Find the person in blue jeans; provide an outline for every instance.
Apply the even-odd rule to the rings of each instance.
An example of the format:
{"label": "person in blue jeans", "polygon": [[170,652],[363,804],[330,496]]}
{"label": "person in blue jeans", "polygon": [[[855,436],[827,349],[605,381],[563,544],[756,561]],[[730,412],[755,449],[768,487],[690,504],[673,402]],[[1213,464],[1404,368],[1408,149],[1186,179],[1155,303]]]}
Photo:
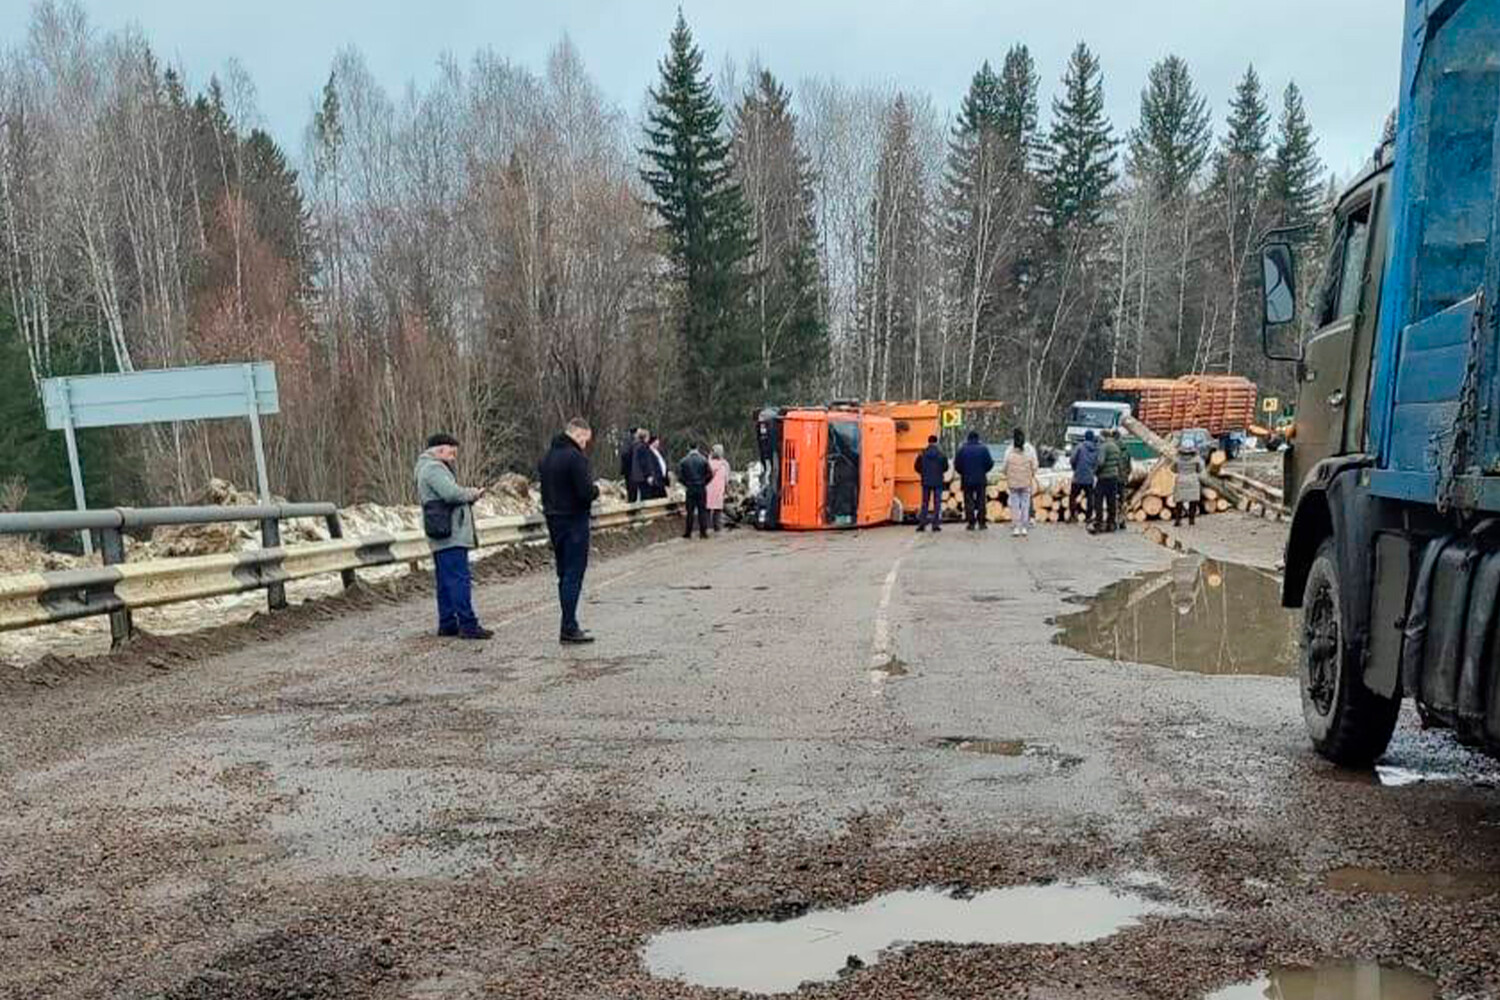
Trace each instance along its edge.
{"label": "person in blue jeans", "polygon": [[930,520],[935,532],[941,531],[942,494],[946,486],[945,476],[949,468],[949,460],[938,444],[937,436],[929,436],[927,447],[916,459],[915,470],[921,478],[922,501],[917,530],[924,533]]}
{"label": "person in blue jeans", "polygon": [[594,637],[579,626],[577,611],[589,555],[591,506],[599,495],[585,450],[591,438],[591,429],[583,419],[575,418],[569,422],[565,431],[555,437],[539,468],[543,507],[556,564],[561,612],[560,641],[565,644],[593,643]]}
{"label": "person in blue jeans", "polygon": [[[481,626],[472,605],[472,586],[468,552],[478,545],[471,505],[483,495],[484,489],[459,486],[455,472],[459,443],[452,435],[438,433],[429,438],[427,449],[417,457],[415,472],[419,502],[422,507],[434,563],[438,611],[438,632],[440,636],[477,640],[489,639],[494,634]],[[434,535],[434,525],[441,533]]]}

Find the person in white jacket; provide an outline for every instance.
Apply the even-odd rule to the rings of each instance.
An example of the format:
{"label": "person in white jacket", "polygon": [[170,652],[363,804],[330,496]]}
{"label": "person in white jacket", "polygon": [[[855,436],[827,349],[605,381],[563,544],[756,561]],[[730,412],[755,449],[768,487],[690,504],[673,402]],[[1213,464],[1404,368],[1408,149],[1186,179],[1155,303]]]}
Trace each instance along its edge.
{"label": "person in white jacket", "polygon": [[1033,447],[1026,442],[1023,430],[1018,428],[1014,430],[1012,446],[1007,451],[1003,465],[1007,486],[1009,505],[1013,522],[1012,537],[1023,537],[1028,534],[1031,521],[1031,496],[1039,465],[1037,454]]}

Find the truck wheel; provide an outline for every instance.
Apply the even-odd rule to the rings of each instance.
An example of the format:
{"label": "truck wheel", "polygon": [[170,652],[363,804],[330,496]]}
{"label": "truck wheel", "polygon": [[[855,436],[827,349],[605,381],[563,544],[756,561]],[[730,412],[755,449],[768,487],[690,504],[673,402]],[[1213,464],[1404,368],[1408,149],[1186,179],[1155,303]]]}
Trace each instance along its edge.
{"label": "truck wheel", "polygon": [[1304,718],[1315,749],[1324,757],[1345,767],[1367,768],[1383,754],[1391,738],[1399,712],[1400,697],[1387,698],[1368,690],[1345,638],[1342,597],[1334,541],[1329,538],[1322,543],[1310,569],[1304,591],[1300,675]]}

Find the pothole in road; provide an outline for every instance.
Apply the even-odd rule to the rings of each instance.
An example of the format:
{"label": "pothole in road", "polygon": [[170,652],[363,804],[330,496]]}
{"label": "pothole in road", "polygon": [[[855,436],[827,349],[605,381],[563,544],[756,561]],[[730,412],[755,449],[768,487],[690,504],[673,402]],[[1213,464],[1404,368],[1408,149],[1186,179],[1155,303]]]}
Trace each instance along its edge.
{"label": "pothole in road", "polygon": [[1363,962],[1330,964],[1311,968],[1291,968],[1275,970],[1252,982],[1231,986],[1210,995],[1209,1000],[1264,1000],[1269,997],[1286,1000],[1431,1000],[1438,996],[1435,980],[1409,970]]}
{"label": "pothole in road", "polygon": [[1151,664],[1200,674],[1290,676],[1296,674],[1298,623],[1294,614],[1280,606],[1280,580],[1265,570],[1188,555],[1175,561],[1169,569],[1116,582],[1086,601],[1084,610],[1059,617],[1054,623],[1062,630],[1053,642],[1091,655],[1109,660]]}
{"label": "pothole in road", "polygon": [[982,737],[969,737],[950,736],[933,739],[928,745],[937,748],[990,756],[1041,758],[1050,761],[1059,768],[1073,767],[1082,762],[1082,758],[1065,753],[1052,745],[1017,739],[1001,739]]}
{"label": "pothole in road", "polygon": [[643,960],[653,975],[699,986],[768,994],[794,991],[806,981],[825,981],[878,962],[884,954],[922,942],[961,944],[1081,944],[1108,937],[1154,914],[1175,914],[1176,910],[1129,893],[1119,893],[1095,882],[1082,881],[1040,886],[1021,886],[980,892],[964,898],[935,888],[890,892],[848,909],[813,911],[791,920],[741,923],[701,929],[662,932],[644,946]]}
{"label": "pothole in road", "polygon": [[1476,898],[1500,892],[1500,873],[1480,871],[1456,872],[1423,872],[1408,870],[1385,870],[1350,866],[1331,870],[1322,881],[1323,888],[1334,892],[1460,900]]}

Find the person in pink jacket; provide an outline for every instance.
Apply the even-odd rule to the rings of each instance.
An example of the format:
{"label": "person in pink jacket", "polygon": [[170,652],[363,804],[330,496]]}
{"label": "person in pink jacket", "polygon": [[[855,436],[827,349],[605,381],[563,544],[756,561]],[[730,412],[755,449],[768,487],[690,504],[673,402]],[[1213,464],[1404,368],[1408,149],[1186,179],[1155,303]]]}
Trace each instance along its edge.
{"label": "person in pink jacket", "polygon": [[710,463],[712,475],[707,487],[707,506],[710,513],[714,533],[721,532],[728,476],[730,472],[730,466],[724,456],[724,449],[722,445],[713,445]]}

